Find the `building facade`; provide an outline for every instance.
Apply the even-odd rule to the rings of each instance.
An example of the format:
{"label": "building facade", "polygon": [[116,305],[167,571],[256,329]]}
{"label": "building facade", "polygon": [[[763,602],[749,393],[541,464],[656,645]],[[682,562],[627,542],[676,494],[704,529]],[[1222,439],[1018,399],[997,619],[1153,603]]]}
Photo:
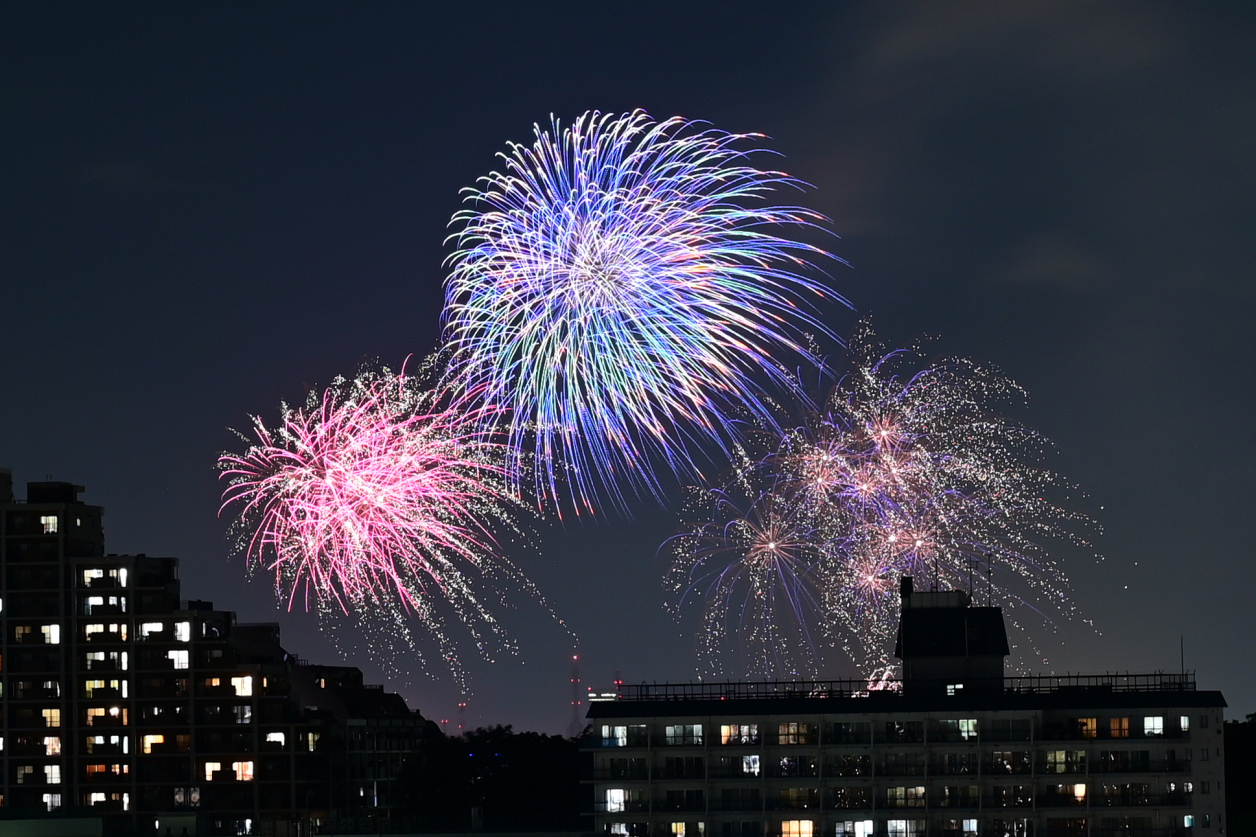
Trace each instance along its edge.
{"label": "building facade", "polygon": [[866,681],[645,685],[620,687],[616,698],[591,704],[595,832],[640,837],[914,837],[921,835],[1039,837],[1208,835],[1224,833],[1223,698],[1219,692],[1196,690],[1193,674],[1003,677],[1006,637],[999,609],[973,607],[966,593],[914,593],[906,578],[897,650],[905,677],[870,690]]}
{"label": "building facade", "polygon": [[26,503],[15,503],[8,472],[0,472],[0,766],[0,804],[10,812],[89,808],[120,834],[304,834],[332,819],[371,815],[388,800],[389,782],[422,738],[424,721],[397,696],[365,685],[357,668],[307,665],[281,648],[277,625],[237,625],[233,613],[213,609],[209,602],[181,600],[177,559],[105,553],[101,508],[78,501],[81,488],[65,483],[30,483]]}

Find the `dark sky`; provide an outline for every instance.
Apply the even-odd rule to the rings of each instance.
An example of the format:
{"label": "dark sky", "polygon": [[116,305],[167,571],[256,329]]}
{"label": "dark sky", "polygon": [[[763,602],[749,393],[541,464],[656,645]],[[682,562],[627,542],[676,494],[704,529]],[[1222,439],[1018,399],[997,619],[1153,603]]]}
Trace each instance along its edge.
{"label": "dark sky", "polygon": [[[0,20],[0,459],[20,483],[49,476],[88,485],[87,501],[106,506],[109,550],[180,556],[185,597],[209,598],[247,620],[280,620],[288,649],[323,662],[339,655],[306,612],[279,613],[265,580],[248,581],[241,559],[229,559],[213,461],[236,441],[228,430],[376,357],[391,364],[431,351],[437,339],[446,220],[459,206],[458,190],[489,170],[506,140],[529,140],[533,122],[595,109],[703,118],[726,130],[765,132],[790,172],[816,186],[807,202],[833,219],[836,252],[853,266],[833,271],[836,286],[896,344],[934,333],[936,350],[996,363],[1032,393],[1022,418],[1058,443],[1052,463],[1090,493],[1076,506],[1102,520],[1102,564],[1085,551],[1061,552],[1079,610],[1097,629],[1067,621],[1046,643],[1045,672],[1178,669],[1180,640],[1204,687],[1223,689],[1235,716],[1256,710],[1252,512],[1256,226],[1256,24],[1249,4],[1141,3],[801,4],[662,3],[152,4],[3,4]],[[693,624],[676,624],[664,611],[657,546],[674,525],[674,512],[642,508],[632,520],[540,531],[537,548],[513,555],[580,637],[585,681],[687,679],[694,674]],[[567,724],[569,637],[526,598],[506,617],[522,650],[493,664],[474,663],[469,721],[559,731]],[[447,677],[389,676],[364,656],[350,658],[431,718],[453,715],[458,694]],[[857,315],[831,311],[834,330],[849,334]]]}

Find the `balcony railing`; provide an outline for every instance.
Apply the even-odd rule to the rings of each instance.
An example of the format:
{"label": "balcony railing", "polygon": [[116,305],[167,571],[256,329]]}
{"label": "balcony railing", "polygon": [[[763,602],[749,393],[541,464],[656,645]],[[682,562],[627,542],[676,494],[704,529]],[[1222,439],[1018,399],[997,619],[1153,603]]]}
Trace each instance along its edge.
{"label": "balcony railing", "polygon": [[638,768],[599,768],[594,770],[594,779],[602,781],[609,780],[645,780],[649,779],[649,769],[643,766]]}
{"label": "balcony railing", "polygon": [[645,801],[625,801],[627,802],[615,803],[598,802],[594,804],[594,809],[595,813],[603,814],[608,813],[647,813],[650,808],[649,803]]}

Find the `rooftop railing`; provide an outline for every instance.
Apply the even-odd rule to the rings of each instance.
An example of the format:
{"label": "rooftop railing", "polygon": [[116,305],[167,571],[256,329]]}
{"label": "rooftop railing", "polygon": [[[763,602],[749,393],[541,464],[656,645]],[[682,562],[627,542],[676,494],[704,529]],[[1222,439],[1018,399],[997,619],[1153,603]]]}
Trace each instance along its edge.
{"label": "rooftop railing", "polygon": [[[845,699],[903,695],[904,680],[883,680],[871,685],[864,679],[840,680],[655,683],[626,684],[619,686],[617,701],[692,701],[798,699]],[[1043,675],[1027,675],[1004,677],[1002,691],[1006,694],[1048,694],[1078,690],[1123,693],[1195,692],[1196,688],[1195,671],[1181,673],[1158,672],[1138,674],[1126,673]]]}

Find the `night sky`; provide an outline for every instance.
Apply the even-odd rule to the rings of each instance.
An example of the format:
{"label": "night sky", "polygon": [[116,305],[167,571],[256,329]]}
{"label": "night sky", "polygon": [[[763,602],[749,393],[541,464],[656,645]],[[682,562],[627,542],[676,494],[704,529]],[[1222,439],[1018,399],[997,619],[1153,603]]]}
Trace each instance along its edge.
{"label": "night sky", "polygon": [[[431,351],[438,340],[447,219],[460,207],[458,190],[489,171],[507,140],[530,140],[533,123],[595,109],[705,119],[726,130],[764,132],[789,172],[814,185],[804,201],[833,219],[834,285],[858,311],[825,310],[833,330],[848,335],[862,313],[894,344],[934,334],[933,350],[995,363],[1031,392],[1029,408],[1013,414],[1056,442],[1052,465],[1089,493],[1071,504],[1104,524],[1097,550],[1059,550],[1079,612],[1096,626],[1064,621],[1031,668],[1044,672],[1179,669],[1179,638],[1203,688],[1222,689],[1237,717],[1256,710],[1253,520],[1256,294],[1256,7],[1246,4],[991,3],[803,4],[564,4],[4,4],[0,14],[0,456],[19,484],[48,477],[87,485],[86,501],[105,506],[108,550],[179,556],[184,598],[208,598],[246,621],[280,621],[287,649],[321,663],[343,659],[309,613],[280,611],[268,583],[232,557],[218,508],[217,453],[241,445],[229,430],[375,358],[393,365]],[[677,623],[665,611],[658,544],[676,527],[676,510],[641,506],[631,519],[539,528],[535,547],[512,555],[579,637],[585,683],[692,678],[696,621]],[[475,663],[468,721],[560,732],[567,726],[571,637],[538,605],[518,596],[504,618],[520,645],[519,656]],[[455,717],[458,690],[440,668],[386,673],[361,653],[349,658],[430,718]]]}

